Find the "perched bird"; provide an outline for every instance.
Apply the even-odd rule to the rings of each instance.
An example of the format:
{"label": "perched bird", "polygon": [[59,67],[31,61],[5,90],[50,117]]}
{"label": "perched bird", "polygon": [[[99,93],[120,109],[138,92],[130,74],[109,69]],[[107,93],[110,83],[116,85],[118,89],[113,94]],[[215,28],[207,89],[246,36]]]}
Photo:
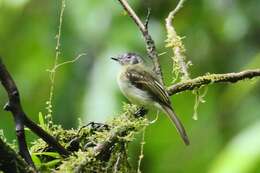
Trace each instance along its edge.
{"label": "perched bird", "polygon": [[169,96],[163,85],[159,82],[158,77],[153,71],[153,65],[150,65],[148,60],[143,58],[135,53],[126,53],[116,57],[110,58],[116,61],[121,65],[121,69],[118,78],[118,84],[123,94],[127,97],[129,101],[133,103],[141,106],[148,107],[152,106],[157,108],[167,114],[174,124],[178,132],[186,145],[189,145],[189,140],[183,125],[179,119],[176,115],[171,105],[171,100],[170,102]]}

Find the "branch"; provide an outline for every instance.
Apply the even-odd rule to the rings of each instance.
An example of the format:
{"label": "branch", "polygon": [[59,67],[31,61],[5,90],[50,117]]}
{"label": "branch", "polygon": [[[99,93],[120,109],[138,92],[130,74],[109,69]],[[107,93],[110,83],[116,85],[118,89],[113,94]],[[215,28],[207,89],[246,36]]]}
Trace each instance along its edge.
{"label": "branch", "polygon": [[180,0],[177,5],[175,9],[169,13],[169,14],[166,20],[166,23],[168,23],[168,25],[172,26],[172,21],[176,13],[182,8],[185,1],[186,0]]}
{"label": "branch", "polygon": [[34,166],[28,150],[25,138],[24,129],[24,125],[25,125],[29,128],[36,134],[40,137],[47,143],[53,147],[57,152],[63,156],[65,156],[69,155],[69,152],[62,146],[57,142],[57,140],[46,132],[40,127],[28,118],[23,109],[20,101],[20,97],[19,92],[15,83],[10,74],[3,63],[1,57],[0,59],[0,80],[6,91],[8,95],[9,99],[8,103],[6,104],[4,109],[11,112],[14,118],[16,126],[16,133],[18,140],[19,149],[20,153],[29,165]]}
{"label": "branch", "polygon": [[5,172],[20,173],[34,173],[34,172],[26,162],[9,146],[1,139],[0,140],[0,170]]}
{"label": "branch", "polygon": [[[137,121],[142,121],[138,118],[144,117],[148,112],[148,110],[147,110],[142,107],[137,110],[137,111],[133,113],[133,122],[120,127],[121,128],[114,128],[111,132],[107,140],[97,144],[94,148],[95,155],[96,155],[98,159],[105,160],[109,159],[110,156],[114,145],[120,141],[120,138],[124,137],[137,130],[136,129],[133,125],[134,123],[136,125],[138,124]],[[144,124],[143,126],[145,126]]]}
{"label": "branch", "polygon": [[184,54],[185,52],[185,48],[181,40],[182,38],[179,36],[177,34],[173,26],[173,24],[172,22],[176,13],[183,7],[183,4],[185,0],[180,0],[175,9],[169,13],[168,17],[166,19],[166,26],[167,34],[166,47],[171,47],[174,55],[174,57],[172,57],[174,64],[176,67],[175,71],[176,71],[177,75],[180,71],[181,75],[181,79],[182,81],[190,79],[189,72],[188,74],[189,61],[187,64],[185,61],[186,58]]}
{"label": "branch", "polygon": [[130,17],[131,17],[136,24],[138,28],[139,28],[143,35],[144,34],[147,32],[147,29],[143,23],[131,7],[127,1],[128,0],[118,0],[121,4]]}
{"label": "branch", "polygon": [[203,76],[200,76],[196,78],[184,81],[185,82],[180,82],[169,87],[168,86],[168,91],[169,95],[173,95],[187,90],[192,90],[196,88],[198,88],[204,85],[207,85],[215,83],[234,83],[245,79],[249,79],[260,76],[260,69],[256,69],[252,70],[247,70],[235,73],[217,74],[211,74]]}
{"label": "branch", "polygon": [[128,0],[118,0],[121,4],[125,10],[128,14],[133,20],[134,21],[141,32],[145,41],[146,45],[146,47],[149,58],[151,58],[154,64],[154,70],[157,75],[158,75],[161,82],[162,84],[163,82],[162,74],[161,70],[156,49],[155,44],[148,30],[148,21],[150,14],[149,14],[150,12],[148,10],[148,16],[146,21],[145,24],[143,23],[131,7],[127,1]]}
{"label": "branch", "polygon": [[123,129],[118,129],[112,133],[111,134],[108,138],[108,139],[102,142],[97,144],[98,145],[94,147],[94,152],[97,157],[98,158],[105,161],[108,161],[109,159],[114,145],[119,142],[119,137],[121,136],[125,136],[125,134],[130,130],[127,128],[121,128]]}
{"label": "branch", "polygon": [[29,165],[35,168],[34,164],[29,153],[26,142],[24,130],[24,119],[25,115],[22,109],[18,90],[13,80],[8,71],[7,71],[5,66],[2,62],[1,57],[0,60],[0,78],[1,82],[5,89],[8,95],[9,99],[8,103],[5,105],[4,110],[12,112],[13,117],[15,122],[16,131],[16,135],[18,139],[19,151],[21,155]]}

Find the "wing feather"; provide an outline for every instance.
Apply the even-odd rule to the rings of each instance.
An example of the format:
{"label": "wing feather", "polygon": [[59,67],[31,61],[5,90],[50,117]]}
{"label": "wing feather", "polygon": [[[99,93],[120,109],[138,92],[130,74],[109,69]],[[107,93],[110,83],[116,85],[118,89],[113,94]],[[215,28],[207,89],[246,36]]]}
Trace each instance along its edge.
{"label": "wing feather", "polygon": [[181,136],[186,145],[189,145],[189,140],[187,134],[183,125],[172,109],[170,100],[168,94],[161,83],[150,73],[146,71],[141,70],[139,71],[136,69],[129,69],[126,73],[127,78],[128,78],[131,83],[131,84],[140,89],[149,93],[154,101],[156,101],[161,104],[162,108],[164,111],[170,118],[175,125],[175,128],[176,126],[178,132]]}
{"label": "wing feather", "polygon": [[144,71],[141,71],[141,72],[134,69],[132,69],[127,72],[127,76],[128,78],[134,86],[149,93],[152,97],[155,100],[161,103],[166,106],[171,107],[171,103],[169,99],[168,93],[166,92],[164,88],[157,79],[148,72]]}

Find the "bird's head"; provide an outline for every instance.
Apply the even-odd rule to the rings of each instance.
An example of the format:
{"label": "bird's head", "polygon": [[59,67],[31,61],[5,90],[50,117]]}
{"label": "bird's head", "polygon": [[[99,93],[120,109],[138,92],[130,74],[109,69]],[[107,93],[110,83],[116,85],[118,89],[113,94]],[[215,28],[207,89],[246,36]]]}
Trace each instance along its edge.
{"label": "bird's head", "polygon": [[120,63],[122,65],[131,65],[138,64],[143,62],[143,59],[138,54],[134,53],[124,53],[126,54],[122,54],[116,57],[112,57],[111,59],[116,61]]}

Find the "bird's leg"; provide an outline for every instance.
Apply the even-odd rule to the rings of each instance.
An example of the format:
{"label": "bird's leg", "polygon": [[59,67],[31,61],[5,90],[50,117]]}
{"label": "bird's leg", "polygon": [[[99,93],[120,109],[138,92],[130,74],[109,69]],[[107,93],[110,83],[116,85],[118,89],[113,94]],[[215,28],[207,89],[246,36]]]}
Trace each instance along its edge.
{"label": "bird's leg", "polygon": [[144,115],[148,113],[148,109],[143,108],[145,107],[140,107],[134,114],[135,117],[144,117]]}

